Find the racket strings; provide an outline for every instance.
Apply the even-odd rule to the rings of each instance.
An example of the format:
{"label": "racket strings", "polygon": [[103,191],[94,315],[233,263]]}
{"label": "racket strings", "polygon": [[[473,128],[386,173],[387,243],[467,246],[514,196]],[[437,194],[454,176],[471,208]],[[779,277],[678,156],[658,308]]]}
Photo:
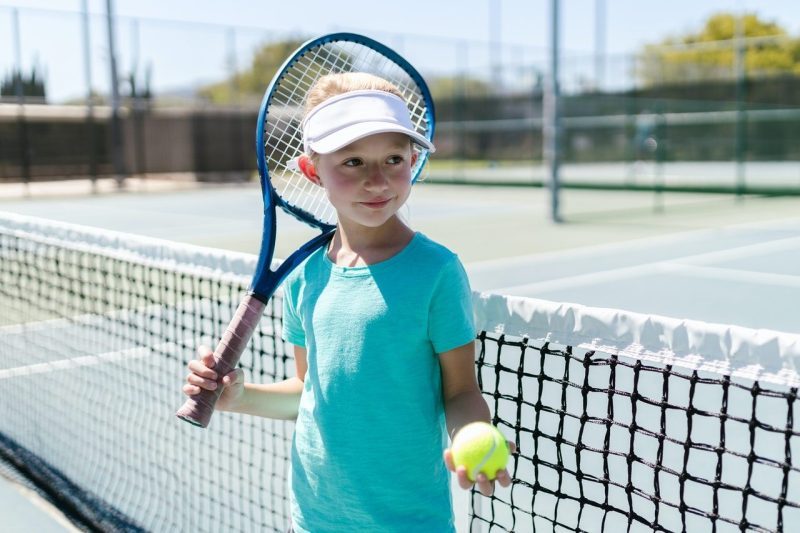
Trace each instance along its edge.
{"label": "racket strings", "polygon": [[290,205],[300,208],[309,213],[319,220],[329,223],[336,222],[332,207],[324,196],[324,190],[314,184],[292,169],[289,163],[295,159],[303,150],[300,126],[304,113],[304,106],[307,93],[325,68],[330,72],[339,65],[344,64],[340,56],[331,60],[318,54],[307,54],[290,70],[286,72],[282,80],[277,94],[280,100],[294,107],[296,111],[291,121],[283,121],[281,125],[288,131],[300,133],[293,136],[292,142],[286,145],[286,149],[272,155],[277,157],[276,165],[285,169],[284,178],[280,183],[284,186],[276,189],[280,197]]}
{"label": "racket strings", "polygon": [[[333,41],[316,47],[306,53],[287,69],[274,89],[269,105],[264,135],[268,170],[273,187],[283,202],[294,210],[301,210],[320,222],[332,225],[336,223],[336,214],[324,189],[307,179],[293,163],[304,151],[301,123],[304,117],[306,99],[309,91],[323,75],[347,72],[365,72],[381,77],[395,85],[403,95],[409,108],[411,120],[417,131],[424,135],[431,129],[427,119],[427,108],[421,89],[410,75],[392,59],[367,46],[352,42]],[[425,160],[421,156],[412,172],[415,176]]]}
{"label": "racket strings", "polygon": [[293,170],[288,164],[296,158],[303,150],[301,124],[304,114],[304,106],[307,93],[325,69],[332,69],[334,64],[342,61],[338,59],[324,62],[319,54],[307,54],[302,60],[297,63],[296,68],[288,71],[281,85],[281,95],[285,102],[290,102],[296,110],[291,126],[293,132],[299,132],[283,153],[279,154],[287,173],[285,175],[287,179],[282,180],[283,189],[275,189],[284,201],[309,213],[319,220],[329,223],[335,223],[335,212],[325,196],[324,190],[308,180],[301,174]]}

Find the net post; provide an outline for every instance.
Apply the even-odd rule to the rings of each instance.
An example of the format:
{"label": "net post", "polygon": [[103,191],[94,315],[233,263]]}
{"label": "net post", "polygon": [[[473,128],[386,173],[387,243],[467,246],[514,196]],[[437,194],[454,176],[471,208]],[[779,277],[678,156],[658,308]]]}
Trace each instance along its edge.
{"label": "net post", "polygon": [[551,0],[551,19],[550,23],[551,41],[550,72],[545,85],[543,104],[543,148],[545,163],[548,168],[547,184],[550,194],[550,217],[553,222],[561,222],[559,199],[560,189],[560,174],[559,170],[560,154],[560,140],[561,128],[559,112],[559,85],[558,81],[559,59],[559,14],[560,0]]}

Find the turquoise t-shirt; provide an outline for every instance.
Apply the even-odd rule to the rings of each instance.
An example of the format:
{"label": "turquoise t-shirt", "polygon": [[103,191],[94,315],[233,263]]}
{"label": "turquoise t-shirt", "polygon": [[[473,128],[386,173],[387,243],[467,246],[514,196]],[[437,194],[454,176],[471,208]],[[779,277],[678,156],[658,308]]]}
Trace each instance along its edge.
{"label": "turquoise t-shirt", "polygon": [[289,276],[284,285],[284,340],[307,348],[308,366],[293,439],[291,484],[293,529],[299,532],[407,531],[444,532],[454,531],[449,475],[441,455],[447,442],[438,354],[471,342],[475,337],[469,283],[458,256],[418,232],[403,250],[386,261],[364,267],[341,267],[332,263],[323,249],[314,253]]}

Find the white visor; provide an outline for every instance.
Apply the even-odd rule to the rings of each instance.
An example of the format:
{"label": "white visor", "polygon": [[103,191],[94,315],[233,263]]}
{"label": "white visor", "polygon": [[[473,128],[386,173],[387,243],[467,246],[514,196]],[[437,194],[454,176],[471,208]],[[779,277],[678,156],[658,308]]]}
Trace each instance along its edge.
{"label": "white visor", "polygon": [[360,139],[374,134],[392,132],[401,133],[408,136],[416,143],[431,152],[435,150],[434,145],[423,135],[417,132],[410,118],[409,110],[404,100],[396,95],[380,90],[361,90],[344,93],[326,100],[312,109],[302,123],[304,147],[306,153],[328,154],[338,150]]}

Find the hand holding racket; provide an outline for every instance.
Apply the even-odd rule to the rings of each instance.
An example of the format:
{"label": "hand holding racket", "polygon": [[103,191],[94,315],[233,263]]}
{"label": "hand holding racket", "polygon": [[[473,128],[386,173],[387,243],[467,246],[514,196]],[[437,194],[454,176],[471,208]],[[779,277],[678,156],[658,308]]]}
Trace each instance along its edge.
{"label": "hand holding racket", "polygon": [[[323,188],[311,182],[296,167],[295,162],[305,149],[302,128],[306,95],[317,79],[330,73],[363,72],[378,76],[394,84],[403,93],[415,131],[428,140],[432,139],[434,130],[434,112],[432,99],[424,80],[410,64],[389,48],[364,36],[347,33],[336,33],[308,41],[289,57],[271,82],[262,101],[256,131],[256,148],[264,205],[262,244],[252,284],[214,352],[214,370],[218,376],[224,376],[234,369],[259,322],[266,304],[288,273],[331,238],[336,225],[336,214]],[[299,248],[274,270],[271,269],[276,235],[276,206],[306,223],[320,230],[320,234]],[[207,427],[222,388],[218,386],[214,391],[204,390],[188,399],[176,414],[180,418],[199,427]],[[428,152],[422,149],[412,172],[412,180],[416,181],[428,157]]]}

